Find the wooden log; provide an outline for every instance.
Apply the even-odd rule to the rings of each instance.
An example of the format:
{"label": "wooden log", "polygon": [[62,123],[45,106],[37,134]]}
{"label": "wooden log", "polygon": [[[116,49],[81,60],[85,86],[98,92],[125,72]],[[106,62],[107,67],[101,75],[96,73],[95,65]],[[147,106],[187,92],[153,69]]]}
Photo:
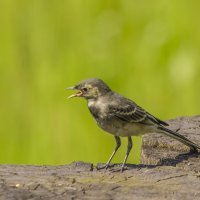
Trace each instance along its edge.
{"label": "wooden log", "polygon": [[[68,165],[58,166],[43,166],[21,165],[0,165],[0,200],[29,199],[35,200],[44,199],[50,199],[54,200],[61,199],[100,199],[98,200],[107,199],[129,199],[144,200],[152,199],[156,200],[167,199],[200,199],[200,154],[188,155],[179,155],[188,151],[187,147],[172,139],[158,134],[143,136],[143,143],[141,160],[143,164],[137,165],[129,164],[123,174],[119,172],[121,165],[115,165],[108,170],[98,170],[91,163],[77,162]],[[169,121],[170,127],[175,130],[180,128],[179,132],[195,142],[200,144],[200,116],[182,117]]]}

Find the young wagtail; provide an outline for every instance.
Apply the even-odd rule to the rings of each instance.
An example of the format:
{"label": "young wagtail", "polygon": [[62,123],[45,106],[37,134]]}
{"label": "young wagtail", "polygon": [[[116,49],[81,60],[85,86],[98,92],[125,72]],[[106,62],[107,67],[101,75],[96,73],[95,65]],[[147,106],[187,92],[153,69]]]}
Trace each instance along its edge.
{"label": "young wagtail", "polygon": [[148,133],[161,133],[169,136],[175,139],[188,146],[191,152],[198,152],[197,149],[200,149],[200,146],[194,143],[185,137],[165,127],[169,125],[165,122],[155,117],[136,104],[136,103],[116,93],[109,88],[105,82],[99,79],[95,78],[90,78],[92,79],[83,80],[75,86],[66,89],[77,90],[79,91],[67,98],[78,97],[84,97],[87,101],[88,107],[92,115],[96,121],[99,127],[105,131],[114,135],[116,142],[116,146],[105,166],[106,170],[108,168],[111,161],[121,144],[120,137],[128,137],[128,145],[126,155],[123,162],[122,166],[121,171],[123,171],[132,146],[132,141],[131,136],[135,136],[142,135]]}

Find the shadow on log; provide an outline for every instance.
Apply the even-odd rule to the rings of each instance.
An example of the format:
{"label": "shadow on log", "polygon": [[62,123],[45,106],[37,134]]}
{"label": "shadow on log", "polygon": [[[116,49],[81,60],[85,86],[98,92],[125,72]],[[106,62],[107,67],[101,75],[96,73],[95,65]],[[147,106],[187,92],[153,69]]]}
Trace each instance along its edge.
{"label": "shadow on log", "polygon": [[[97,171],[93,164],[81,162],[76,162],[69,165],[59,166],[4,165],[0,165],[0,200],[29,199],[35,200],[44,199],[100,199],[130,199],[143,200],[152,199],[156,200],[167,199],[200,199],[200,154],[186,155],[181,154],[187,152],[188,148],[177,141],[159,134],[151,134],[143,137],[143,142],[141,158],[141,165],[127,165],[127,170],[123,173],[117,172],[121,166],[117,164],[107,171],[103,170]],[[168,121],[171,129],[175,130],[180,128],[179,132],[195,142],[200,144],[200,116],[182,117]]]}

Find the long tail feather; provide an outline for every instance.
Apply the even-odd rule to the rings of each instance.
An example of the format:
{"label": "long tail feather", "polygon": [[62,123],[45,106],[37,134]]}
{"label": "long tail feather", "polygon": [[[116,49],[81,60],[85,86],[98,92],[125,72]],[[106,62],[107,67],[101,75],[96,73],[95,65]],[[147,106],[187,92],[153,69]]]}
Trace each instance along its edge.
{"label": "long tail feather", "polygon": [[200,149],[200,146],[191,141],[185,137],[176,132],[173,131],[162,126],[161,125],[158,129],[162,130],[162,132],[170,137],[171,137],[175,139],[188,146],[189,147],[194,150],[199,149]]}

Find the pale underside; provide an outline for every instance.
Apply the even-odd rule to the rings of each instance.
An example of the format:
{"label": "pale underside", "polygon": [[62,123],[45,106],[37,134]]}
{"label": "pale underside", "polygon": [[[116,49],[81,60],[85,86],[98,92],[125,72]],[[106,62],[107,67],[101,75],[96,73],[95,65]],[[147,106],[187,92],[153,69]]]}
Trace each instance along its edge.
{"label": "pale underside", "polygon": [[147,125],[136,123],[128,123],[124,122],[119,119],[114,119],[116,120],[113,124],[113,122],[111,119],[110,122],[106,121],[106,122],[103,121],[99,122],[97,121],[98,126],[107,132],[112,134],[116,136],[126,137],[129,136],[136,136],[143,135],[149,133],[158,132],[157,126],[156,128],[155,125]]}

